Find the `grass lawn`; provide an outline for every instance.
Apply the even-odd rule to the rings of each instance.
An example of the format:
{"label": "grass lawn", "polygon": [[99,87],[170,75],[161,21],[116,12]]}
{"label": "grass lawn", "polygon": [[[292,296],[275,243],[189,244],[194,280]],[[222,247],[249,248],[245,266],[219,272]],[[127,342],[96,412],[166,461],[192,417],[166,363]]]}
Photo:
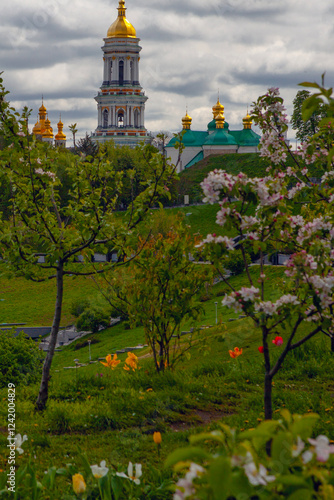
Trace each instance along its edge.
{"label": "grass lawn", "polygon": [[[156,375],[147,349],[136,352],[140,359],[141,369],[134,373],[124,371],[121,364],[112,372],[97,362],[78,369],[64,369],[64,366],[74,366],[74,358],[85,364],[88,360],[88,346],[75,350],[75,343],[56,353],[53,364],[48,407],[43,415],[35,414],[33,408],[39,385],[17,387],[16,397],[16,431],[28,435],[29,441],[23,446],[26,451],[17,461],[25,463],[30,459],[35,462],[40,479],[50,465],[65,466],[70,463],[80,464],[79,449],[86,452],[90,465],[102,461],[124,467],[131,461],[143,464],[143,477],[151,477],[153,468],[161,470],[160,475],[150,479],[158,486],[163,479],[171,478],[171,471],[163,469],[163,460],[174,449],[186,443],[190,434],[196,433],[205,427],[215,430],[219,419],[235,428],[244,429],[255,427],[263,418],[263,359],[256,348],[261,344],[260,334],[249,320],[222,309],[219,301],[228,288],[220,282],[210,292],[210,299],[203,303],[206,313],[199,324],[212,327],[200,331],[201,342],[190,351],[190,356],[184,357],[175,371]],[[288,356],[284,366],[275,379],[273,398],[276,416],[283,407],[295,413],[318,412],[320,416],[315,433],[332,437],[334,433],[333,405],[334,387],[332,372],[333,355],[330,351],[329,339],[319,336]],[[93,361],[119,349],[145,342],[142,327],[126,331],[121,323],[114,327],[94,335],[99,342],[91,346]],[[284,269],[267,267],[266,274],[271,286],[266,299],[275,299],[283,283]],[[0,409],[0,445],[5,451],[6,441],[6,403]],[[65,498],[65,493],[71,491],[71,485],[60,478],[54,499]],[[152,438],[153,431],[161,431],[163,440],[160,457]],[[236,347],[243,348],[243,355],[236,359],[231,359],[227,351]],[[244,274],[230,279],[237,288],[247,283]],[[1,453],[0,469],[6,469],[5,453]],[[0,390],[0,398],[5,402],[7,393],[7,388]],[[256,282],[259,269],[254,266],[251,271]],[[172,498],[157,492],[151,498]],[[215,302],[218,302],[218,324],[216,325]],[[273,347],[273,355],[277,357],[281,348]],[[191,326],[190,322],[182,328],[187,329]],[[279,332],[285,339],[287,332]],[[118,356],[124,361],[126,354]]]}

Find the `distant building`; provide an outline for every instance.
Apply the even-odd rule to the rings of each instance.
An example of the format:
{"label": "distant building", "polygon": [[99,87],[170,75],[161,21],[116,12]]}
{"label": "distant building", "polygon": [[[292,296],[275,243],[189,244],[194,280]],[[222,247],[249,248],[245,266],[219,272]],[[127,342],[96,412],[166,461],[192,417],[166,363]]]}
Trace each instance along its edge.
{"label": "distant building", "polygon": [[[187,114],[182,118],[183,132],[182,142],[184,146],[178,167],[178,172],[190,167],[209,155],[220,155],[232,153],[248,153],[259,152],[258,145],[261,137],[252,130],[252,121],[248,112],[243,121],[243,129],[234,131],[229,129],[229,124],[225,121],[224,112],[224,107],[218,99],[216,105],[212,107],[213,113],[213,119],[208,125],[207,131],[195,131],[191,130],[192,118]],[[171,159],[172,163],[176,164],[178,159],[179,151],[174,147],[178,139],[174,138],[167,144],[167,154]]]}
{"label": "distant building", "polygon": [[55,142],[54,139],[53,129],[50,120],[48,119],[47,110],[42,100],[42,104],[39,110],[37,121],[33,128],[32,132],[37,139],[43,142],[48,142],[49,144],[53,144],[58,147],[66,147],[66,136],[63,132],[63,124],[61,118],[57,124],[58,132],[55,137]]}
{"label": "distant building", "polygon": [[103,82],[95,99],[97,103],[98,117],[98,126],[91,138],[98,143],[102,143],[112,139],[116,145],[125,145],[134,146],[142,142],[148,143],[152,141],[148,135],[144,123],[144,116],[146,97],[139,82],[139,54],[141,50],[135,29],[125,16],[125,0],[119,0],[118,16],[114,23],[110,26],[102,48],[104,65]]}

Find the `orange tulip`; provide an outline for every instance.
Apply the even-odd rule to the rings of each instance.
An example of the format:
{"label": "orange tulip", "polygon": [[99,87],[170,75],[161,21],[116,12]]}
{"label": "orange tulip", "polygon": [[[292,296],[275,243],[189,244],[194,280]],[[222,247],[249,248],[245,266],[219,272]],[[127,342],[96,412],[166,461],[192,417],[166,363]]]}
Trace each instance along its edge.
{"label": "orange tulip", "polygon": [[243,351],[242,347],[240,350],[238,347],[235,347],[233,351],[231,350],[229,350],[229,355],[230,353],[231,358],[235,358],[241,355]]}

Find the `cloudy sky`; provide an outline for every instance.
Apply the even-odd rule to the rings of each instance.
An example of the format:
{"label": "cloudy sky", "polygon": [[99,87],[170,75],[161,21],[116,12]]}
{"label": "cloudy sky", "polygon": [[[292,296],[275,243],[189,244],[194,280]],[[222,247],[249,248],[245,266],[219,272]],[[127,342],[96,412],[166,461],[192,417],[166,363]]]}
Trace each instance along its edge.
{"label": "cloudy sky", "polygon": [[[334,69],[333,49],[334,45],[334,3],[329,0],[126,0],[127,18],[134,26],[141,41],[140,81],[149,99],[146,105],[146,128],[153,132],[163,130],[178,131],[187,105],[193,120],[193,130],[204,130],[212,117],[211,109],[217,98],[218,89],[225,108],[225,117],[232,129],[240,128],[248,106],[270,86],[279,86],[290,114],[292,110],[292,101],[298,89],[297,84],[302,81],[320,81],[321,75],[325,71],[327,86],[333,85]],[[12,104],[20,111],[25,104],[34,109],[32,118],[35,123],[42,94],[54,129],[61,111],[65,133],[70,137],[68,125],[78,123],[79,137],[97,128],[97,110],[94,98],[102,82],[102,39],[106,34],[109,26],[117,17],[118,0],[47,0],[8,0],[1,5],[0,48],[0,65]]]}

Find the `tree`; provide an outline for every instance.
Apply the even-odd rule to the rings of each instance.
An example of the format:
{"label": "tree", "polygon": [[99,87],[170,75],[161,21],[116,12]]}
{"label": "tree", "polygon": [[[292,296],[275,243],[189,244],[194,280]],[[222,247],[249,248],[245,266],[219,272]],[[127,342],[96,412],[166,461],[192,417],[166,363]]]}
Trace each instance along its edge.
{"label": "tree", "polygon": [[77,151],[84,154],[86,156],[88,156],[95,157],[98,151],[98,146],[96,142],[92,140],[90,136],[86,133],[85,137],[79,140],[78,143]]}
{"label": "tree", "polygon": [[[49,347],[44,363],[40,389],[36,404],[38,410],[44,410],[48,397],[48,387],[51,365],[61,318],[64,282],[65,275],[88,275],[94,273],[101,273],[118,265],[124,265],[136,256],[129,257],[98,269],[88,265],[95,250],[107,253],[114,248],[121,256],[133,235],[133,231],[143,219],[158,196],[166,193],[163,187],[173,177],[173,168],[169,167],[160,157],[152,158],[155,168],[148,166],[149,176],[142,180],[148,186],[132,203],[127,214],[122,219],[114,214],[119,194],[122,190],[122,172],[116,172],[112,164],[101,153],[91,163],[77,156],[64,166],[63,176],[70,180],[69,184],[66,203],[60,197],[61,181],[57,174],[57,150],[44,143],[33,141],[29,135],[26,118],[21,119],[6,100],[7,93],[0,78],[0,118],[6,137],[10,145],[2,151],[0,165],[0,175],[6,175],[11,185],[12,195],[10,207],[11,214],[8,220],[2,220],[0,231],[0,241],[1,253],[5,264],[11,273],[36,281],[56,279],[57,294]],[[84,257],[85,264],[76,263],[78,255]],[[39,258],[40,254],[44,256],[44,263]]]}
{"label": "tree", "polygon": [[158,372],[164,371],[168,367],[172,367],[191,346],[191,342],[182,342],[180,334],[181,325],[186,319],[197,318],[202,310],[196,295],[205,282],[210,280],[211,270],[206,266],[197,265],[189,259],[189,255],[194,252],[194,241],[181,221],[172,217],[166,216],[162,210],[157,215],[156,220],[157,224],[150,233],[146,244],[140,239],[139,244],[144,247],[137,259],[133,261],[127,271],[127,276],[120,275],[119,279],[106,280],[108,286],[101,290],[112,306],[117,310],[128,315],[132,324],[139,324],[143,326],[146,340],[152,351],[155,367]]}
{"label": "tree", "polygon": [[77,123],[76,123],[69,125],[69,129],[72,133],[73,137],[73,145],[75,149],[76,147],[75,136],[78,131],[77,127]]}
{"label": "tree", "polygon": [[291,119],[292,128],[297,131],[296,134],[296,138],[303,142],[304,142],[318,132],[321,119],[325,117],[326,113],[325,107],[322,100],[312,114],[307,120],[303,120],[302,114],[303,108],[307,100],[311,95],[309,91],[305,90],[301,90],[297,92],[296,96],[293,101],[293,113]]}
{"label": "tree", "polygon": [[[290,147],[284,142],[284,134],[287,129],[287,115],[278,89],[272,88],[255,102],[253,108],[253,119],[261,127],[263,134],[260,143],[261,156],[267,157],[271,161],[265,178],[249,178],[243,173],[233,176],[218,170],[211,172],[202,184],[206,202],[221,204],[217,216],[217,223],[229,230],[233,229],[240,237],[239,245],[243,255],[249,286],[237,290],[226,280],[232,292],[224,297],[222,304],[250,317],[261,334],[262,344],[258,347],[264,362],[264,406],[266,419],[272,419],[272,381],[282,366],[287,355],[321,332],[332,338],[334,333],[334,277],[333,268],[334,246],[334,216],[332,205],[334,198],[333,142],[334,130],[334,100],[331,89],[327,90],[322,86],[305,82],[304,86],[316,88],[317,93],[308,98],[303,108],[303,118],[306,122],[322,103],[327,116],[319,122],[319,133],[313,136],[305,143],[298,156],[293,154]],[[276,291],[281,294],[277,301],[268,301],[265,270],[263,263],[264,254],[273,248],[290,253],[286,272],[287,278],[285,288]],[[202,243],[207,249],[208,254],[219,269],[221,255],[235,252],[234,241],[227,237],[208,236]],[[247,251],[260,252],[261,260],[259,283],[254,282],[246,257]],[[311,182],[308,166],[312,162],[323,174],[319,185]],[[294,167],[286,167],[287,155],[293,159]],[[247,215],[250,207],[254,207],[256,216]]]}

